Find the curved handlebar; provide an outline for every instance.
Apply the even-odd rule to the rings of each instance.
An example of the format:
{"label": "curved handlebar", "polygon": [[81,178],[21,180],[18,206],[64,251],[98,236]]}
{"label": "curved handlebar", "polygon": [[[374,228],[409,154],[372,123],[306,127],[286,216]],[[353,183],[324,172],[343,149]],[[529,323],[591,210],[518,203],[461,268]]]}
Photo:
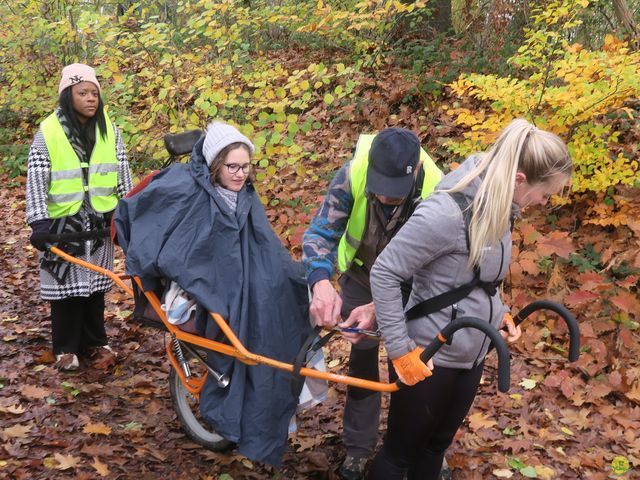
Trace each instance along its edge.
{"label": "curved handlebar", "polygon": [[568,359],[571,362],[577,361],[579,357],[580,343],[580,333],[577,321],[573,315],[562,304],[547,300],[540,300],[533,302],[526,306],[514,316],[514,321],[517,326],[521,323],[531,314],[539,310],[550,310],[558,314],[565,322],[569,331],[570,343]]}
{"label": "curved handlebar", "polygon": [[[480,330],[488,336],[496,347],[498,358],[498,388],[502,393],[509,391],[510,375],[510,360],[508,347],[496,328],[487,322],[475,317],[461,317],[446,325],[437,336],[425,349],[422,353],[420,358],[425,364],[434,355],[454,332],[463,328],[474,328]],[[397,379],[396,383],[400,389],[407,386]]]}

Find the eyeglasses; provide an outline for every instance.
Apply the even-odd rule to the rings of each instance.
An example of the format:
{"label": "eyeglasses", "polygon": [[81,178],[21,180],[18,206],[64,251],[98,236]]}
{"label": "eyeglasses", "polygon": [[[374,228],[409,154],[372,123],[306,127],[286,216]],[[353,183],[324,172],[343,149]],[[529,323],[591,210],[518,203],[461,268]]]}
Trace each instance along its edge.
{"label": "eyeglasses", "polygon": [[243,170],[242,171],[246,176],[250,173],[252,166],[250,163],[247,163],[242,165],[234,163],[229,163],[231,164],[224,164],[227,168],[228,172],[231,174],[235,174],[239,172],[239,170]]}

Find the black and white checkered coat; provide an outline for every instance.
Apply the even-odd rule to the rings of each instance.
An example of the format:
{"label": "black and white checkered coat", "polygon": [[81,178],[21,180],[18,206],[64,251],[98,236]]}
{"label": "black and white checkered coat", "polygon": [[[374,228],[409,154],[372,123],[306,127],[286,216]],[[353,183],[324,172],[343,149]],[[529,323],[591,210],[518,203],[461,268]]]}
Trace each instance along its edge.
{"label": "black and white checkered coat", "polygon": [[[42,132],[39,129],[29,151],[26,191],[26,220],[29,225],[35,221],[49,218],[46,202],[50,179],[51,163],[49,155]],[[72,264],[64,283],[59,283],[46,271],[40,268],[41,292],[41,298],[45,300],[59,300],[70,297],[85,297],[97,292],[106,292],[112,287],[112,281],[104,276]],[[118,195],[121,199],[132,187],[131,175],[127,156],[119,130],[114,126],[118,164],[118,182],[117,191]],[[110,270],[113,269],[114,246],[110,239],[105,239],[104,244],[91,254],[91,241],[87,241],[84,255],[78,258]],[[90,224],[88,212],[92,211],[87,197],[78,213],[83,220],[85,230],[90,230]]]}

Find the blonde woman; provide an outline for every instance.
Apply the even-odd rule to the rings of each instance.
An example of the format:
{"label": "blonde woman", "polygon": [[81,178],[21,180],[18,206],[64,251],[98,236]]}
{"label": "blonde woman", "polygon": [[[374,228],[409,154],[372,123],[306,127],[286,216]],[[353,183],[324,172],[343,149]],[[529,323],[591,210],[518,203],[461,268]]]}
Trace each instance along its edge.
{"label": "blonde woman", "polygon": [[[457,317],[469,316],[485,319],[497,328],[506,330],[503,334],[509,342],[517,341],[521,333],[513,321],[496,288],[506,274],[511,256],[511,223],[526,206],[545,205],[550,196],[561,191],[571,177],[572,165],[566,146],[556,135],[539,129],[522,119],[511,122],[488,152],[469,157],[459,168],[445,176],[437,188],[437,192],[419,205],[414,214],[378,258],[371,272],[371,285],[378,323],[390,361],[390,372],[410,387],[391,395],[386,440],[370,467],[367,478],[373,480],[414,479],[427,480],[438,478],[445,453],[472,404],[482,375],[484,361],[490,342],[482,332],[472,329],[458,330],[450,344],[445,344],[426,366],[419,358],[424,346],[446,325]],[[423,301],[473,281],[479,282],[466,297],[447,307],[407,321]],[[402,306],[401,283],[413,277],[413,289],[405,312]]]}

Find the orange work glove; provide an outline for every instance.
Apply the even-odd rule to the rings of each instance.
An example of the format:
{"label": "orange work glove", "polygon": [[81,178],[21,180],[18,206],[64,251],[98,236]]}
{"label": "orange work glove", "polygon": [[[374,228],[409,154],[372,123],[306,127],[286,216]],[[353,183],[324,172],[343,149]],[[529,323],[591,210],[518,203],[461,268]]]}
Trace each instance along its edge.
{"label": "orange work glove", "polygon": [[419,346],[412,351],[396,359],[392,359],[392,363],[397,374],[402,383],[406,385],[411,386],[431,376],[432,372],[420,358],[421,353],[424,351],[424,348]]}

